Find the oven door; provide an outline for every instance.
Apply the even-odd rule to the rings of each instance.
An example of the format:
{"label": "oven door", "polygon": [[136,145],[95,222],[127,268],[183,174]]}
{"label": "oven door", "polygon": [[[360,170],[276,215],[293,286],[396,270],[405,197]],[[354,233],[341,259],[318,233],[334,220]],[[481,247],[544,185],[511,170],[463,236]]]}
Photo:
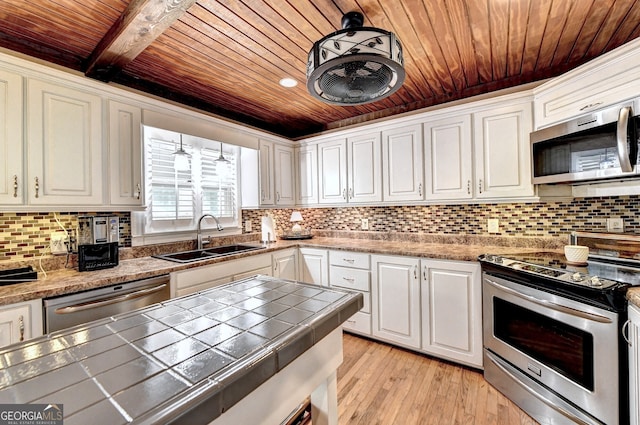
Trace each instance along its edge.
{"label": "oven door", "polygon": [[[483,334],[487,360],[496,358],[508,368],[512,366],[516,370],[511,375],[515,386],[528,388],[531,393],[549,392],[541,398],[552,399],[559,394],[561,404],[575,405],[606,424],[619,423],[618,314],[483,273],[483,313],[485,318]],[[577,423],[599,423],[588,420],[579,422],[574,418]],[[490,368],[485,365],[485,377]]]}

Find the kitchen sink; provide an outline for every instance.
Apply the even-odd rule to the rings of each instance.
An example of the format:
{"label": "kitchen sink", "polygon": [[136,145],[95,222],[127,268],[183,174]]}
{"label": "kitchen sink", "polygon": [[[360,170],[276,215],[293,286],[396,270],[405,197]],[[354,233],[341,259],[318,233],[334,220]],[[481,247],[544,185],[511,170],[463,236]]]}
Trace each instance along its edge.
{"label": "kitchen sink", "polygon": [[173,253],[156,255],[152,257],[180,263],[185,263],[197,261],[201,261],[218,257],[265,248],[262,246],[235,244],[231,244],[203,249],[177,252]]}

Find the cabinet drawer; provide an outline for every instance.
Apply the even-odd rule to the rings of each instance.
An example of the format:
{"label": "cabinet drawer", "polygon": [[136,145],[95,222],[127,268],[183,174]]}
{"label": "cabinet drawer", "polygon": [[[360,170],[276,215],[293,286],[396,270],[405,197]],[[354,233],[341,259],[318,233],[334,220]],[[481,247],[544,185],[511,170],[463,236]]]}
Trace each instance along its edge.
{"label": "cabinet drawer", "polygon": [[353,289],[365,292],[370,292],[370,273],[368,270],[354,269],[335,266],[330,266],[330,285],[333,286],[349,289]]}
{"label": "cabinet drawer", "polygon": [[371,335],[371,315],[366,313],[361,312],[357,312],[343,323],[343,330],[356,332],[362,334]]}
{"label": "cabinet drawer", "polygon": [[363,269],[370,269],[370,258],[369,254],[343,251],[330,251],[329,255],[330,259],[330,265],[334,265],[347,267],[351,267]]}

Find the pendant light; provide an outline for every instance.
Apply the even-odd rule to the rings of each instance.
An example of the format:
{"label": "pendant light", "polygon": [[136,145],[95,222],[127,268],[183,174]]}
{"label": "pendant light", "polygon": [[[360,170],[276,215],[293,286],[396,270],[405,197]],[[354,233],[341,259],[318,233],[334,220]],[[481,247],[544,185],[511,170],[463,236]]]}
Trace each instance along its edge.
{"label": "pendant light", "polygon": [[372,27],[363,27],[364,17],[360,12],[349,12],[342,17],[342,29],[326,36],[315,43],[309,53],[307,67],[307,88],[311,95],[326,103],[345,106],[366,104],[385,98],[398,90],[404,82],[405,76],[401,43],[392,32]]}
{"label": "pendant light", "polygon": [[186,171],[190,170],[190,163],[189,159],[191,155],[189,154],[183,149],[182,134],[180,134],[180,146],[178,150],[173,153],[174,157],[174,167],[176,171]]}
{"label": "pendant light", "polygon": [[223,145],[221,141],[220,146],[220,153],[219,157],[215,160],[216,162],[229,163],[231,162],[223,156]]}

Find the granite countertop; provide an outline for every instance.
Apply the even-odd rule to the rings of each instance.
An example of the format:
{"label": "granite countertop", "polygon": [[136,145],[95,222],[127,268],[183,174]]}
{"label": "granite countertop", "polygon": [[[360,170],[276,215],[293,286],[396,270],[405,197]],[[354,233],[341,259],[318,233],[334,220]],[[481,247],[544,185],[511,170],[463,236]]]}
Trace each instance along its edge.
{"label": "granite countertop", "polygon": [[169,423],[188,411],[213,420],[338,327],[363,306],[363,295],[263,276],[256,276],[124,314],[60,331],[0,350],[0,403],[63,404],[65,425],[96,423],[123,424],[127,423],[150,424]]}
{"label": "granite countertop", "polygon": [[328,237],[314,237],[313,239],[294,241],[280,240],[267,246],[263,249],[200,261],[182,264],[155,258],[150,256],[121,260],[118,266],[114,268],[88,272],[79,272],[75,269],[62,269],[49,272],[45,278],[41,272],[37,281],[4,286],[0,286],[0,306],[34,299],[52,297],[160,275],[187,269],[275,251],[292,247],[307,247],[325,249],[356,251],[374,254],[389,255],[400,255],[439,259],[466,261],[475,261],[480,254],[489,253],[502,255],[540,251],[540,247],[501,245],[491,245],[492,238],[484,245],[482,239],[471,243],[463,238],[437,238],[429,242],[398,240],[384,240]]}

